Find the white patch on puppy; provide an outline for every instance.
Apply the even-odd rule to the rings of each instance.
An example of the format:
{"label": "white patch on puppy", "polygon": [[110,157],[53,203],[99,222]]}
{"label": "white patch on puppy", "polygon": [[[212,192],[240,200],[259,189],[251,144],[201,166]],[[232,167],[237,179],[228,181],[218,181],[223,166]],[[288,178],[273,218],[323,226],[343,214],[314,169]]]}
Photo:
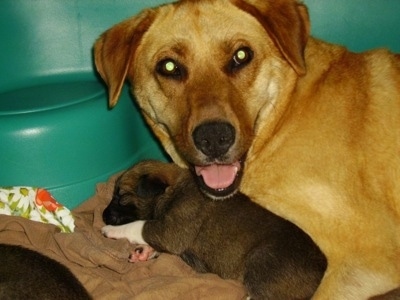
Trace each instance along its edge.
{"label": "white patch on puppy", "polygon": [[101,229],[102,233],[105,237],[115,239],[119,239],[126,238],[132,244],[137,244],[148,245],[144,240],[142,234],[144,225],[147,221],[136,221],[127,224],[115,226],[109,225],[105,226]]}

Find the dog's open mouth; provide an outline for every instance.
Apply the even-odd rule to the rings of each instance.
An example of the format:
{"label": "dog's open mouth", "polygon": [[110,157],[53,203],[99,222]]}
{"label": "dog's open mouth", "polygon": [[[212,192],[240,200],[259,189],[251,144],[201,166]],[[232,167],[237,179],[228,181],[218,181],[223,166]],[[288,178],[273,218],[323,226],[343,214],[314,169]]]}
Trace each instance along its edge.
{"label": "dog's open mouth", "polygon": [[237,161],[231,164],[214,164],[202,166],[194,166],[194,170],[197,178],[199,182],[200,187],[206,194],[215,199],[227,197],[235,193],[238,188],[240,182],[242,166],[240,161]]}

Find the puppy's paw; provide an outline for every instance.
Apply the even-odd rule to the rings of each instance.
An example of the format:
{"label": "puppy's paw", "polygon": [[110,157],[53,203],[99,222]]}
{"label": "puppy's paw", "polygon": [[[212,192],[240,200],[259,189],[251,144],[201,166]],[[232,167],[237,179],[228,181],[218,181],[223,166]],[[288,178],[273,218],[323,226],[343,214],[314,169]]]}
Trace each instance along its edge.
{"label": "puppy's paw", "polygon": [[117,239],[124,238],[123,234],[118,226],[106,225],[108,226],[104,226],[101,230],[102,233],[105,237],[113,239]]}
{"label": "puppy's paw", "polygon": [[130,243],[135,244],[142,244],[147,245],[143,238],[142,233],[143,227],[146,221],[138,221],[130,223],[123,225],[115,226],[109,225],[105,226],[100,230],[105,237],[115,239],[120,239],[124,238],[128,239]]}
{"label": "puppy's paw", "polygon": [[151,246],[147,245],[137,245],[131,253],[129,257],[129,262],[140,262],[150,260],[157,257],[159,254],[158,252],[154,250]]}

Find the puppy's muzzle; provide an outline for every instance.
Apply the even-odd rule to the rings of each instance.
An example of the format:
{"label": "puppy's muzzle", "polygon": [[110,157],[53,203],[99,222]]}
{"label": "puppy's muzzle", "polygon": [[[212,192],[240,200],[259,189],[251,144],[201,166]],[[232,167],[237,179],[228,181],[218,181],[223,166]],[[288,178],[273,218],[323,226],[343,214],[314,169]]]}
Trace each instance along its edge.
{"label": "puppy's muzzle", "polygon": [[235,141],[235,129],[230,123],[226,122],[216,121],[207,122],[197,126],[193,132],[192,137],[196,148],[212,160],[220,158],[227,153]]}

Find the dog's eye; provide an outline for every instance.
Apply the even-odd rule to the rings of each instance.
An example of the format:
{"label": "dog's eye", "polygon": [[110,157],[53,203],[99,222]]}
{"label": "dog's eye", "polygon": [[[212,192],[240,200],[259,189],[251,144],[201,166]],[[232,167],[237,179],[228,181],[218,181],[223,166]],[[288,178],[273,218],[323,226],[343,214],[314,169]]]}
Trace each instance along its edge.
{"label": "dog's eye", "polygon": [[156,67],[156,71],[161,75],[167,77],[178,80],[183,78],[186,73],[184,67],[183,67],[177,62],[172,59],[167,58],[167,59],[162,60],[158,63]]}
{"label": "dog's eye", "polygon": [[253,52],[250,48],[246,47],[242,47],[237,50],[229,63],[228,67],[228,71],[233,72],[240,68],[244,67],[246,65],[252,60],[253,56]]}

